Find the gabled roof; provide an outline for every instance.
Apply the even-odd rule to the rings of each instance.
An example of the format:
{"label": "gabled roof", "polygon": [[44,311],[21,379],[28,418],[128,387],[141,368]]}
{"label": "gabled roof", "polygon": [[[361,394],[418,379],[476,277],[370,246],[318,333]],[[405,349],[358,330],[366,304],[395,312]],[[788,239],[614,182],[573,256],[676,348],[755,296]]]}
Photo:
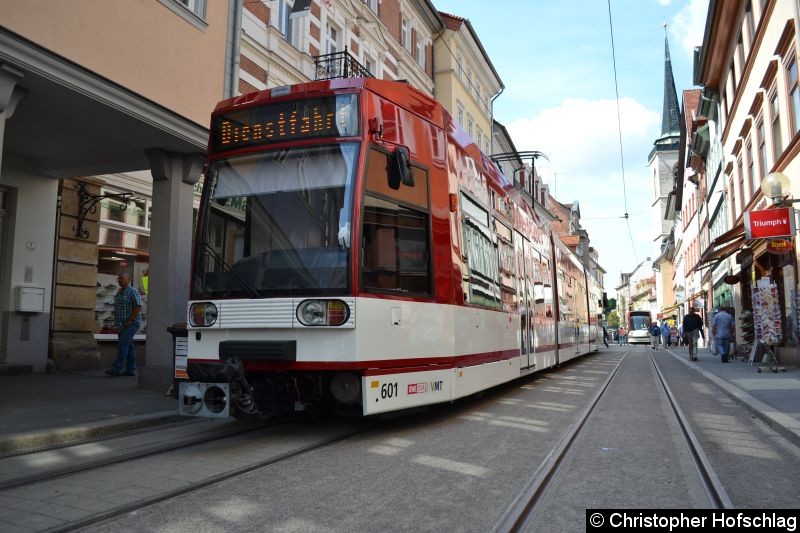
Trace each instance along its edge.
{"label": "gabled roof", "polygon": [[464,24],[467,28],[472,38],[478,47],[484,59],[490,68],[501,88],[505,89],[505,87],[499,74],[496,70],[488,55],[469,20],[458,16],[439,11],[439,15],[441,18],[445,28],[455,31],[459,31]]}

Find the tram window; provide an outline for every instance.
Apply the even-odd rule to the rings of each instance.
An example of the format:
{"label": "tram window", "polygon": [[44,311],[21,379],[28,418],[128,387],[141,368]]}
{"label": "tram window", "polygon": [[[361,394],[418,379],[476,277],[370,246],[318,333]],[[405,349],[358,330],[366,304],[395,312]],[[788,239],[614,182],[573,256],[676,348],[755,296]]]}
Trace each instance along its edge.
{"label": "tram window", "polygon": [[387,197],[427,209],[428,203],[428,173],[418,167],[412,167],[414,186],[401,185],[398,190],[391,189],[388,184],[387,173],[390,155],[382,150],[372,149],[369,154],[366,171],[366,186],[368,191]]}
{"label": "tram window", "polygon": [[488,213],[476,203],[463,194],[461,204],[464,212],[463,227],[465,247],[467,253],[468,267],[469,303],[497,308],[502,306],[502,300],[499,283],[500,274],[498,260],[498,249],[493,236],[488,227]]}
{"label": "tram window", "polygon": [[365,175],[367,193],[364,198],[362,233],[361,285],[362,289],[426,295],[432,295],[432,285],[428,198],[428,176],[426,171],[418,167],[412,167],[414,178],[414,187],[402,185],[397,191],[387,185],[387,168],[389,155],[381,150],[371,149]]}

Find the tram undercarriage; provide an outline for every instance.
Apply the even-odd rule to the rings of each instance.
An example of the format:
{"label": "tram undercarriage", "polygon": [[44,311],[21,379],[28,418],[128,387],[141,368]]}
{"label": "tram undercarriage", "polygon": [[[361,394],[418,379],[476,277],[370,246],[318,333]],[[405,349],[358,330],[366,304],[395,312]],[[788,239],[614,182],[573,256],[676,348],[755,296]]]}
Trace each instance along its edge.
{"label": "tram undercarriage", "polygon": [[234,417],[241,420],[265,420],[294,413],[321,413],[342,412],[361,415],[361,377],[354,372],[342,371],[255,371],[245,372],[241,361],[232,359],[225,362],[215,363],[206,362],[190,364],[188,368],[189,378],[195,383],[180,383],[180,410],[182,414],[211,417]]}

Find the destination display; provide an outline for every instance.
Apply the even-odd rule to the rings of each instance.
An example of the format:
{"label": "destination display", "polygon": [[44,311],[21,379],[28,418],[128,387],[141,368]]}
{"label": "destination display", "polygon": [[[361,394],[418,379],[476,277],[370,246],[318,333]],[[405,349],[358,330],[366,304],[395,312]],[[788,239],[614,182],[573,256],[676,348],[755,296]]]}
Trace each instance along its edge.
{"label": "destination display", "polygon": [[286,140],[336,136],[353,136],[358,134],[358,100],[355,94],[294,100],[233,111],[213,116],[211,128],[211,151],[216,152],[227,151],[255,145],[281,142]]}

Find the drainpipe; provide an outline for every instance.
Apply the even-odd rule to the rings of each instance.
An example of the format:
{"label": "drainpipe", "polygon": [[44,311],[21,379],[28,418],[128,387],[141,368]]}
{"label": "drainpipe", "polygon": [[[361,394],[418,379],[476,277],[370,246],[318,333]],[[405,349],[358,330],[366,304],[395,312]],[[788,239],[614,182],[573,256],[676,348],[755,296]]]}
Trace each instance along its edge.
{"label": "drainpipe", "polygon": [[228,28],[229,32],[226,47],[226,63],[228,71],[225,76],[224,89],[224,99],[232,98],[238,93],[238,80],[240,60],[240,50],[242,23],[242,18],[243,0],[230,0],[229,5]]}
{"label": "drainpipe", "polygon": [[494,130],[494,103],[495,99],[499,97],[504,91],[505,87],[501,85],[500,91],[494,95],[491,99],[490,127],[490,153],[491,151],[493,156],[493,144],[494,138],[493,134]]}

